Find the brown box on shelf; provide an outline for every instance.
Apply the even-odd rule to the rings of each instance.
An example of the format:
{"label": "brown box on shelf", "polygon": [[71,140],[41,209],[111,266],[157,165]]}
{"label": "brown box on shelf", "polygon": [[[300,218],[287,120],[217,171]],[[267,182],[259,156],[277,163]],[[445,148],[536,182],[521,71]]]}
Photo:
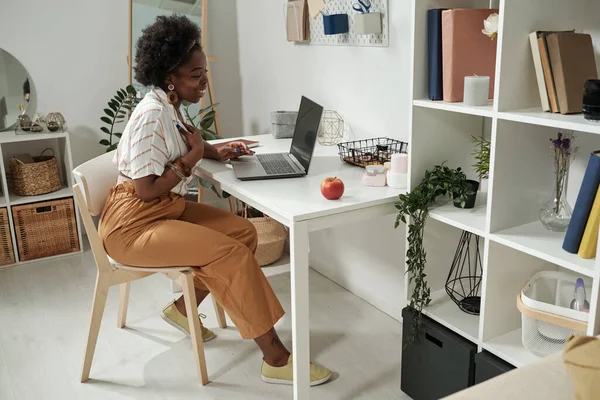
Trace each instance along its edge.
{"label": "brown box on shelf", "polygon": [[15,258],[12,239],[11,234],[9,221],[7,208],[3,207],[4,208],[0,208],[0,266],[14,264],[15,262]]}
{"label": "brown box on shelf", "polygon": [[14,206],[12,208],[13,218],[20,262],[80,251],[80,246],[75,215],[74,202],[72,198],[66,198],[57,200]]}
{"label": "brown box on shelf", "polygon": [[484,22],[490,14],[498,13],[498,9],[451,9],[442,12],[442,47],[443,69],[443,100],[450,102],[462,102],[464,94],[464,77],[476,75],[490,77],[489,98],[493,98],[495,77],[497,40],[492,40],[482,32]]}
{"label": "brown box on shelf", "polygon": [[581,113],[583,108],[583,92],[586,81],[590,79],[597,79],[597,72],[594,51],[590,34],[558,32],[560,33],[551,33],[546,36],[547,46],[558,104],[558,111],[563,114]]}

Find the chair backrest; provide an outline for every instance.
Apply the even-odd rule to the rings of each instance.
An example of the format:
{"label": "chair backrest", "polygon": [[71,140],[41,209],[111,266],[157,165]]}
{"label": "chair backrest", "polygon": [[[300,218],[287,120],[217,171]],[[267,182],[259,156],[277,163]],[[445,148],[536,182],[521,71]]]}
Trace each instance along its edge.
{"label": "chair backrest", "polygon": [[73,176],[82,189],[89,212],[93,216],[100,215],[103,209],[111,188],[115,185],[119,174],[117,166],[112,161],[115,151],[104,154],[86,162],[73,170]]}
{"label": "chair backrest", "polygon": [[95,158],[79,166],[73,170],[73,176],[76,183],[74,186],[74,196],[81,215],[98,269],[103,270],[108,270],[112,268],[110,261],[99,236],[96,226],[93,221],[92,216],[100,215],[103,209],[109,194],[110,190],[116,183],[118,175],[118,167],[111,161],[115,152],[110,152]]}

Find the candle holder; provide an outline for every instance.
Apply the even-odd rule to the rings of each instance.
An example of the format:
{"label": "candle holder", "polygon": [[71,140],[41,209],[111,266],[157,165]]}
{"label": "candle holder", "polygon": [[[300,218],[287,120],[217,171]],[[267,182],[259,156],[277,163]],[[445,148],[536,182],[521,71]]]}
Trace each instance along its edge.
{"label": "candle holder", "polygon": [[[463,231],[447,278],[445,288],[448,295],[453,301],[463,312],[474,315],[479,315],[480,311],[481,299],[480,295],[483,270],[482,267],[482,259],[480,249],[480,237],[467,231]],[[474,238],[474,255],[472,251],[471,243]]]}

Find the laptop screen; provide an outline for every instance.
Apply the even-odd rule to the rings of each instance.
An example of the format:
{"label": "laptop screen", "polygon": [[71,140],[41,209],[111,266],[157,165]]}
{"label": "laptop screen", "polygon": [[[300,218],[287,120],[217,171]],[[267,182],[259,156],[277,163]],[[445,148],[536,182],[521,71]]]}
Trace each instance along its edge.
{"label": "laptop screen", "polygon": [[294,132],[290,153],[295,156],[307,172],[309,167],[315,145],[323,111],[323,107],[304,97],[302,97]]}

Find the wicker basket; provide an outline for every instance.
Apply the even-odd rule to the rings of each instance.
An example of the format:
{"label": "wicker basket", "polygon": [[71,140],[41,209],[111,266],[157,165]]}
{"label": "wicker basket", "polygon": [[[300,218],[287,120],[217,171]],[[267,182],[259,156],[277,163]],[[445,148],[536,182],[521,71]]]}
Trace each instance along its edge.
{"label": "wicker basket", "polygon": [[13,243],[11,238],[10,227],[9,223],[8,212],[6,208],[1,208],[0,211],[0,265],[5,265],[14,264],[15,260],[13,247]]}
{"label": "wicker basket", "polygon": [[284,226],[277,221],[267,216],[263,217],[255,218],[249,218],[249,221],[256,227],[258,238],[258,245],[255,257],[259,265],[264,266],[269,265],[279,260],[282,256],[287,235],[287,232]]}
{"label": "wicker basket", "polygon": [[43,194],[52,192],[60,189],[61,185],[56,157],[54,155],[48,156],[43,155],[46,151],[51,149],[47,149],[39,156],[33,157],[34,163],[24,163],[15,158],[10,158],[9,162],[12,184],[12,189],[14,193],[20,196],[30,196]]}
{"label": "wicker basket", "polygon": [[25,261],[47,257],[79,251],[80,247],[75,216],[74,203],[72,198],[15,206],[12,207],[12,211],[20,261]]}
{"label": "wicker basket", "polygon": [[255,217],[249,216],[249,207],[244,204],[241,210],[237,210],[237,214],[249,220],[256,228],[258,239],[258,244],[255,256],[257,263],[261,266],[267,266],[279,260],[283,253],[287,236],[287,231],[283,225],[277,221],[267,216]]}

